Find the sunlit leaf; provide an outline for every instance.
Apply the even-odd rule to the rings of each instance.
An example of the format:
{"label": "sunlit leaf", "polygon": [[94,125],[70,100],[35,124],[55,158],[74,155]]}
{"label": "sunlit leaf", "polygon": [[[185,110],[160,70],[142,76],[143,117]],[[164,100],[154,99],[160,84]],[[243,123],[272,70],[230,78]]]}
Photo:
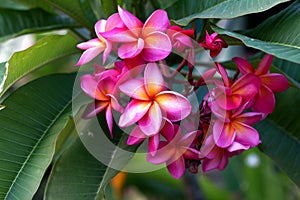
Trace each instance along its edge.
{"label": "sunlit leaf", "polygon": [[51,162],[55,149],[55,141],[59,133],[65,126],[65,124],[69,117],[71,109],[72,97],[72,90],[74,79],[74,75],[53,75],[36,80],[20,88],[8,97],[3,103],[7,107],[0,112],[0,139],[1,143],[0,148],[0,180],[1,184],[0,191],[0,199],[14,200],[15,199],[31,199],[39,186],[41,180],[47,168]]}
{"label": "sunlit leaf", "polygon": [[221,0],[199,1],[186,0],[178,1],[171,6],[166,9],[168,12],[170,19],[173,19],[177,24],[185,26],[194,19],[199,18],[219,18],[224,19],[233,18],[252,13],[262,12],[280,3],[288,1],[289,0],[274,0],[270,1],[258,0]]}

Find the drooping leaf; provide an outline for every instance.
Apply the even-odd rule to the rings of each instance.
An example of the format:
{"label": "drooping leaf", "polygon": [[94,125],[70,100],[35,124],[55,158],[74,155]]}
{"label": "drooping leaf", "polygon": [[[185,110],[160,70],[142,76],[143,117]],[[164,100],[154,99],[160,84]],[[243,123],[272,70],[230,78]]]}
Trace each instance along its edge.
{"label": "drooping leaf", "polygon": [[288,7],[279,13],[271,17],[265,21],[255,28],[242,34],[229,31],[213,26],[213,29],[220,34],[223,34],[240,39],[246,46],[254,48],[274,55],[279,58],[300,64],[300,28],[299,24],[300,18],[300,13],[299,11],[300,1],[298,0],[292,4]]}
{"label": "drooping leaf", "polygon": [[12,1],[19,2],[20,5],[23,5],[30,8],[40,8],[50,13],[55,14],[55,11],[51,5],[47,4],[40,0],[14,0]]}
{"label": "drooping leaf", "polygon": [[74,54],[80,52],[76,49],[77,39],[69,34],[66,35],[55,35],[47,36],[39,40],[36,44],[29,48],[23,51],[15,53],[8,62],[8,75],[4,85],[3,89],[0,94],[2,94],[14,83],[25,75],[37,69],[50,63],[66,56]]}
{"label": "drooping leaf", "polygon": [[[87,124],[88,129],[88,133],[84,133],[79,130],[77,130],[81,136],[77,140],[59,159],[55,164],[50,175],[47,186],[45,197],[50,200],[54,199],[57,200],[76,200],[103,199],[105,195],[105,190],[107,185],[110,181],[119,171],[115,169],[116,165],[120,170],[128,163],[132,156],[127,157],[126,151],[134,152],[137,148],[137,146],[128,146],[126,143],[128,135],[116,127],[114,127],[114,138],[105,142],[102,138],[110,137],[107,128],[104,114],[102,112],[98,117],[100,125],[104,132],[94,130],[93,125]],[[99,152],[105,159],[107,163],[102,163],[88,152],[86,145],[90,142],[94,143],[91,145],[97,145],[97,147],[103,148],[103,151]],[[82,137],[88,138],[83,145],[82,141]],[[82,119],[76,123],[81,123]],[[114,146],[110,146],[111,143]]]}
{"label": "drooping leaf", "polygon": [[289,0],[275,0],[271,1],[253,0],[220,0],[200,1],[182,0],[178,1],[171,6],[166,9],[168,12],[170,19],[172,19],[178,24],[184,26],[186,25],[194,19],[199,18],[217,18],[224,19],[233,18],[252,13],[262,12],[280,3],[288,1]]}
{"label": "drooping leaf", "polygon": [[45,171],[51,162],[55,149],[55,143],[57,136],[64,127],[67,120],[70,114],[72,99],[72,90],[74,79],[74,74],[69,75],[54,75],[41,78],[26,85],[20,88],[8,97],[3,103],[7,107],[0,112],[0,164],[0,199],[14,200],[15,199],[31,199],[38,187]]}
{"label": "drooping leaf", "polygon": [[0,41],[2,41],[12,37],[20,36],[21,35],[41,31],[45,31],[70,28],[78,27],[78,24],[73,20],[67,16],[62,16],[50,14],[40,9],[24,10],[18,10],[6,9],[0,8],[0,27],[1,25],[0,34]]}
{"label": "drooping leaf", "polygon": [[288,91],[278,94],[277,97],[276,107],[274,113],[269,116],[263,121],[258,124],[257,127],[261,136],[262,143],[261,146],[262,151],[272,158],[278,167],[279,166],[288,176],[292,180],[300,187],[300,118],[296,116],[298,116],[300,112],[300,94],[298,90],[291,88]]}
{"label": "drooping leaf", "polygon": [[4,83],[7,77],[7,67],[6,63],[0,63],[0,91],[4,90],[3,89]]}

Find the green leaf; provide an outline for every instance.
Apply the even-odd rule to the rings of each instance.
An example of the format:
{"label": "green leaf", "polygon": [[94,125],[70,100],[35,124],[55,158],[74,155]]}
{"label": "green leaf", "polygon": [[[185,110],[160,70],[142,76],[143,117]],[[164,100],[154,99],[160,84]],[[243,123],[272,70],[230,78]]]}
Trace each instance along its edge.
{"label": "green leaf", "polygon": [[246,46],[254,48],[274,55],[279,58],[300,64],[300,28],[299,24],[300,18],[299,5],[300,7],[300,1],[298,0],[284,10],[268,19],[255,28],[242,34],[224,30],[214,26],[212,27],[216,32],[240,39]]}
{"label": "green leaf", "polygon": [[7,66],[9,66],[5,64],[7,63],[0,63],[0,91],[4,89],[3,88],[5,81],[7,77]]}
{"label": "green leaf", "polygon": [[78,24],[70,18],[66,16],[62,16],[50,14],[40,9],[25,10],[18,10],[6,9],[0,8],[0,23],[1,27],[0,32],[0,41],[2,41],[12,37],[20,36],[21,35],[41,31],[45,31],[70,28],[78,27]]}
{"label": "green leaf", "polygon": [[0,166],[0,199],[31,199],[36,191],[47,168],[51,162],[55,149],[55,143],[57,136],[64,127],[65,123],[68,119],[71,110],[72,96],[72,89],[75,75],[71,75],[55,75],[42,78],[32,82],[20,88],[12,94],[2,103],[7,106],[4,110],[0,111]]}
{"label": "green leaf", "polygon": [[280,3],[288,1],[289,0],[274,0],[270,1],[258,0],[214,0],[198,1],[186,0],[182,0],[176,2],[170,7],[166,9],[171,19],[174,19],[174,22],[180,25],[185,26],[189,23],[194,19],[201,18],[217,18],[224,19],[233,18],[252,13],[262,12]]}
{"label": "green leaf", "polygon": [[28,6],[22,5],[14,1],[10,0],[2,0],[0,6],[0,8],[5,8],[14,9],[23,10],[27,10],[29,9]]}
{"label": "green leaf", "polygon": [[[89,18],[86,14],[81,5],[80,0],[40,0],[43,1],[45,3],[50,5],[60,10],[71,17],[77,22],[90,30],[94,30],[94,22],[89,20]],[[32,1],[30,0],[21,0],[24,1]]]}
{"label": "green leaf", "polygon": [[276,106],[274,113],[267,118],[256,126],[260,134],[262,142],[261,147],[262,151],[272,158],[275,162],[289,177],[292,180],[300,187],[300,118],[296,116],[298,116],[300,112],[300,95],[299,90],[291,88],[290,89],[277,95],[277,99]]}
{"label": "green leaf", "polygon": [[47,36],[39,40],[36,44],[29,48],[23,51],[15,53],[8,62],[8,75],[6,80],[2,92],[0,89],[0,96],[13,84],[18,80],[29,73],[39,68],[66,56],[74,54],[80,51],[76,49],[76,45],[78,40],[68,33],[67,35],[55,35]]}
{"label": "green leaf", "polygon": [[43,1],[39,0],[12,0],[18,2],[21,4],[22,4],[27,7],[32,8],[40,8],[50,13],[55,14],[55,12],[52,6],[48,4],[45,4]]}
{"label": "green leaf", "polygon": [[[111,141],[115,146],[107,146],[108,151],[101,152],[107,158],[108,164],[103,164],[92,155],[88,151],[79,138],[77,140],[69,149],[68,148],[55,164],[51,172],[48,182],[45,195],[46,199],[65,200],[102,199],[105,195],[105,188],[110,181],[119,171],[110,167],[117,163],[118,167],[123,168],[132,157],[124,157],[124,151],[128,151],[135,152],[138,146],[128,146],[126,143],[128,137],[129,136],[115,126],[114,127],[114,137]],[[98,117],[98,121],[105,134],[104,136],[100,131],[93,130],[93,126],[89,124],[86,124],[89,131],[94,133],[94,137],[91,137],[87,140],[98,141],[98,146],[103,145],[103,148],[106,148],[101,138],[106,137],[110,137],[106,122],[104,113],[100,113]],[[82,124],[82,120],[77,122]],[[95,134],[100,134],[100,136]]]}

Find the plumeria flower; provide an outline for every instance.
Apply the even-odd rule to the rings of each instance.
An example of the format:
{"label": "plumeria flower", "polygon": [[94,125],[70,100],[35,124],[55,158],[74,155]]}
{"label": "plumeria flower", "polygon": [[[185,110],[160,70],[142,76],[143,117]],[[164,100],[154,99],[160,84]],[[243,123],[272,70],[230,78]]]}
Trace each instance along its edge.
{"label": "plumeria flower", "polygon": [[222,108],[226,110],[232,110],[236,109],[241,106],[243,102],[246,102],[252,99],[257,93],[259,89],[261,84],[261,80],[252,74],[246,74],[242,76],[237,80],[234,83],[230,80],[226,71],[219,63],[215,63],[217,64],[217,68],[219,72],[221,75],[223,82],[216,80],[215,81],[217,88],[214,89],[212,93],[215,96],[217,104]]}
{"label": "plumeria flower", "polygon": [[76,66],[80,66],[89,62],[92,60],[101,53],[103,52],[103,64],[104,64],[110,53],[112,48],[112,43],[104,38],[98,33],[111,30],[113,30],[116,28],[121,28],[125,26],[121,20],[119,14],[114,14],[111,16],[106,20],[100,20],[96,23],[94,27],[97,37],[86,42],[81,43],[76,46],[81,50],[85,50],[81,57],[76,65]]}
{"label": "plumeria flower", "polygon": [[217,56],[221,52],[222,48],[227,48],[228,46],[226,42],[222,39],[219,37],[218,37],[217,33],[214,33],[210,35],[209,34],[206,30],[206,36],[205,41],[201,42],[200,45],[205,48],[210,50],[210,56],[213,58]]}
{"label": "plumeria flower", "polygon": [[262,119],[262,113],[254,112],[250,112],[242,113],[247,106],[247,104],[237,110],[233,111],[228,111],[224,110],[218,106],[213,106],[216,104],[211,104],[211,109],[217,118],[213,126],[213,138],[217,146],[221,148],[226,148],[230,146],[235,142],[247,146],[253,147],[257,146],[260,142],[259,135],[257,131],[251,126]]}
{"label": "plumeria flower", "polygon": [[191,41],[191,36],[192,38],[194,34],[194,30],[191,29],[187,30],[183,30],[181,27],[177,26],[171,26],[167,31],[167,35],[170,37],[173,48],[179,53],[181,53],[184,49],[189,48],[193,48],[193,45]]}
{"label": "plumeria flower", "polygon": [[122,113],[123,109],[122,106],[119,104],[117,99],[118,95],[115,91],[116,87],[117,78],[112,76],[104,76],[100,78],[89,74],[81,76],[81,87],[84,92],[95,100],[95,102],[90,103],[87,107],[84,113],[84,118],[91,118],[95,116],[100,112],[105,111],[106,119],[109,130],[112,138],[113,136],[112,132],[113,124],[113,120],[112,109]]}
{"label": "plumeria flower", "polygon": [[148,18],[144,24],[135,16],[129,12],[123,9],[119,5],[118,11],[120,18],[127,28],[119,28],[101,33],[103,37],[110,41],[119,43],[123,43],[118,49],[118,54],[121,59],[127,59],[134,58],[140,56],[138,60],[142,59],[146,61],[153,62],[164,59],[170,54],[172,47],[169,37],[163,32],[170,26],[170,23],[166,11],[161,10],[157,10]]}
{"label": "plumeria flower", "polygon": [[215,169],[224,170],[228,163],[230,157],[240,154],[243,150],[247,150],[251,147],[248,145],[243,145],[237,142],[233,142],[229,147],[225,148],[218,147],[215,143],[213,138],[211,134],[210,136],[207,137],[203,146],[201,149],[201,153],[200,157],[202,157],[202,171],[205,172]]}
{"label": "plumeria flower", "polygon": [[144,74],[144,78],[131,79],[125,82],[119,87],[121,91],[132,99],[129,103],[120,117],[119,124],[120,127],[126,127],[138,122],[138,125],[143,132],[148,136],[151,136],[157,134],[161,128],[162,123],[164,117],[172,122],[179,121],[183,119],[190,114],[191,110],[191,105],[187,98],[180,94],[176,92],[172,91],[168,91],[165,85],[163,77],[156,63],[148,63],[145,68]]}
{"label": "plumeria flower", "polygon": [[274,92],[281,92],[287,89],[289,86],[288,80],[281,74],[274,73],[270,73],[270,67],[273,59],[273,55],[266,54],[259,64],[256,69],[246,60],[242,58],[236,57],[232,59],[237,65],[239,69],[242,74],[253,74],[258,77],[259,77],[262,83],[259,89],[258,93],[255,97],[252,107],[254,111],[262,112],[268,114],[273,112],[275,105],[275,99]]}
{"label": "plumeria flower", "polygon": [[154,164],[159,164],[166,163],[169,172],[174,178],[178,179],[184,174],[185,168],[185,159],[199,160],[200,152],[190,147],[198,133],[197,131],[191,132],[183,135],[179,125],[176,124],[172,126],[168,126],[166,132],[172,133],[173,137],[168,138],[167,141],[160,141],[158,149],[155,155],[154,155],[149,152],[147,155],[147,161]]}

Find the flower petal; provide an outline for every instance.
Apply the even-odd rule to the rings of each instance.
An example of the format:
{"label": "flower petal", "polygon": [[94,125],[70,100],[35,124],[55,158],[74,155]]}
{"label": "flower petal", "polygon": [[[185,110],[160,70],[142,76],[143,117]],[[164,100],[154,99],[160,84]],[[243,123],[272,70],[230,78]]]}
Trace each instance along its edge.
{"label": "flower petal", "polygon": [[156,63],[148,63],[145,68],[144,76],[144,80],[145,88],[149,96],[149,97],[153,97],[157,94],[165,89],[164,84],[164,80],[162,75]]}
{"label": "flower petal", "polygon": [[269,88],[274,92],[281,92],[289,88],[289,84],[287,79],[281,74],[271,73],[273,74],[267,74],[260,76],[261,80],[262,80],[262,84],[263,84]]}
{"label": "flower petal", "polygon": [[183,177],[183,175],[185,171],[185,162],[183,157],[182,156],[178,158],[178,159],[171,163],[167,165],[167,168],[169,172],[174,178],[179,179],[182,175]]}
{"label": "flower petal", "polygon": [[244,145],[251,145],[249,146],[254,147],[256,146],[260,143],[259,136],[258,132],[255,129],[248,125],[242,123],[234,122],[233,121],[232,125],[236,131],[236,136],[235,141],[240,143]]}
{"label": "flower petal", "polygon": [[184,153],[183,156],[185,159],[198,160],[200,160],[200,155],[199,151],[196,151],[198,150],[192,148],[188,148]]}
{"label": "flower petal", "polygon": [[167,12],[163,10],[155,10],[151,15],[146,21],[143,27],[143,34],[144,36],[154,31],[159,31],[163,32],[170,26],[170,22],[168,18]]}
{"label": "flower petal", "polygon": [[138,124],[142,131],[148,136],[152,136],[158,133],[159,133],[161,127],[162,121],[162,115],[161,110],[159,106],[156,102],[153,102],[147,113],[139,120]]}
{"label": "flower petal", "polygon": [[148,137],[143,133],[139,127],[140,126],[135,126],[133,130],[131,132],[129,136],[127,141],[127,145],[135,145],[140,143],[146,139],[144,138]]}
{"label": "flower petal", "polygon": [[261,84],[261,79],[256,76],[250,73],[248,73],[239,78],[232,86],[232,93],[241,95],[245,101],[251,100],[257,93],[259,89]]}
{"label": "flower petal", "polygon": [[137,40],[137,37],[130,32],[127,28],[114,28],[114,29],[107,31],[99,33],[99,35],[108,40],[112,42],[120,43],[127,42],[133,42]]}
{"label": "flower petal", "polygon": [[154,135],[150,137],[149,136],[148,147],[148,152],[150,152],[150,153],[153,157],[156,153],[158,149],[160,140],[160,135],[159,133]]}
{"label": "flower petal", "polygon": [[106,113],[105,111],[106,119],[106,120],[110,134],[111,138],[113,138],[113,134],[112,132],[113,126],[113,122],[112,109],[111,105],[107,104],[109,105],[106,107]]}
{"label": "flower petal", "polygon": [[253,66],[246,60],[242,58],[238,57],[234,57],[232,60],[237,64],[238,68],[243,75],[249,73],[253,73],[255,72]]}
{"label": "flower petal", "polygon": [[262,113],[256,112],[248,112],[241,114],[237,116],[232,115],[233,118],[234,116],[236,121],[237,120],[239,122],[244,123],[248,125],[253,125],[259,121],[262,120]]}
{"label": "flower petal", "polygon": [[93,102],[89,104],[88,105],[85,110],[83,114],[83,118],[86,119],[88,119],[94,117],[99,113],[105,109],[109,104],[107,101],[95,101],[97,102]]}
{"label": "flower petal", "polygon": [[106,28],[102,31],[101,32],[107,31],[111,30],[115,28],[121,28],[125,27],[125,25],[121,19],[119,14],[117,13],[113,14],[107,19],[107,21],[105,27]]}
{"label": "flower petal", "polygon": [[164,59],[165,58],[171,53],[172,47],[169,37],[164,33],[155,31],[150,34],[149,33],[145,39],[144,37],[145,44],[144,49],[142,53],[144,60],[151,62],[153,62]]}
{"label": "flower petal", "polygon": [[[114,94],[114,92],[116,85],[116,78],[112,76],[106,76],[108,77],[104,77],[99,81],[97,86],[99,90],[100,91],[104,94],[106,95],[107,94]],[[109,99],[109,97],[106,98]]]}
{"label": "flower petal", "polygon": [[105,96],[98,87],[98,84],[94,76],[89,74],[86,74],[81,77],[80,78],[81,84],[81,88],[86,94],[95,99],[100,100],[108,100],[108,97]]}
{"label": "flower petal", "polygon": [[237,142],[233,142],[233,143],[229,148],[228,146],[227,151],[232,152],[244,150],[248,150],[250,147],[250,145],[244,145]]}
{"label": "flower petal", "polygon": [[141,79],[132,79],[125,82],[119,86],[120,91],[121,91],[128,96],[132,98],[142,100],[146,100],[144,101],[150,100],[150,98],[146,92],[144,84],[144,81]]}
{"label": "flower petal", "polygon": [[231,82],[225,69],[221,64],[217,63],[216,62],[216,67],[222,78],[224,82],[224,86],[229,87],[231,84]]}
{"label": "flower petal", "polygon": [[102,20],[98,20],[95,25],[94,27],[96,35],[99,37],[97,38],[102,38],[102,36],[98,34],[101,32],[104,32],[105,31],[105,27],[107,22],[107,20],[100,19]]}
{"label": "flower petal", "polygon": [[129,30],[130,30],[137,36],[138,36],[138,32],[140,32],[142,27],[143,27],[143,23],[135,16],[129,12],[124,9],[122,9],[119,5],[118,8],[118,12],[123,22]]}
{"label": "flower petal", "polygon": [[175,135],[174,132],[175,134],[174,130],[174,126],[171,122],[171,121],[167,119],[163,119],[165,120],[165,123],[163,127],[160,132],[161,132],[161,134],[165,137],[168,142],[171,142]]}
{"label": "flower petal", "polygon": [[140,38],[137,41],[129,43],[123,44],[123,45],[119,47],[118,52],[119,57],[123,59],[130,58],[132,58],[140,54],[142,51],[144,47],[144,40]]}
{"label": "flower petal", "polygon": [[110,41],[106,40],[106,48],[104,49],[102,62],[103,66],[106,61],[111,51],[112,47],[112,45]]}
{"label": "flower petal", "polygon": [[261,76],[259,75],[267,74],[269,70],[272,63],[273,57],[275,56],[268,54],[266,54],[263,58],[258,65],[257,69],[256,67],[255,75]]}
{"label": "flower petal", "polygon": [[222,108],[226,110],[231,110],[236,109],[241,105],[242,101],[242,97],[239,95],[232,95],[228,96],[224,95],[220,95],[216,100],[217,104]]}
{"label": "flower petal", "polygon": [[171,159],[172,157],[175,153],[175,149],[174,148],[170,148],[170,144],[169,146],[168,143],[164,141],[160,141],[158,150],[159,149],[156,153],[155,156],[152,156],[149,152],[147,155],[147,161],[153,164],[161,164]]}
{"label": "flower petal", "polygon": [[80,66],[89,62],[92,60],[102,52],[105,48],[101,46],[97,47],[90,48],[84,51],[79,60],[75,65],[76,66]]}
{"label": "flower petal", "polygon": [[213,127],[213,132],[214,140],[217,146],[221,148],[225,148],[230,146],[233,142],[236,136],[236,133],[234,129],[231,124],[232,123],[225,123],[220,120],[216,120],[216,121]]}
{"label": "flower petal", "polygon": [[176,92],[172,91],[165,91],[158,93],[155,98],[155,100],[159,105],[161,107],[162,111],[166,113],[168,119],[173,122],[174,121],[179,121],[183,119],[188,116],[191,112],[191,105],[188,99],[182,95]]}
{"label": "flower petal", "polygon": [[148,111],[151,105],[151,102],[147,102],[133,99],[129,104],[128,104],[123,113],[120,117],[119,122],[119,126],[122,127],[126,127],[131,125],[140,120]]}
{"label": "flower petal", "polygon": [[107,96],[109,96],[111,101],[110,104],[114,110],[115,110],[121,113],[124,111],[123,107],[121,106],[115,96],[111,95],[112,94],[107,94]]}
{"label": "flower petal", "polygon": [[252,107],[253,111],[262,112],[267,114],[272,113],[275,107],[275,98],[274,94],[271,89],[262,85],[257,95],[254,100],[254,103]]}
{"label": "flower petal", "polygon": [[83,42],[77,45],[77,49],[78,48],[82,50],[85,50],[96,47],[100,47],[105,48],[105,43],[102,43],[104,42],[98,39],[100,38],[95,38],[93,39],[86,41],[88,42]]}

